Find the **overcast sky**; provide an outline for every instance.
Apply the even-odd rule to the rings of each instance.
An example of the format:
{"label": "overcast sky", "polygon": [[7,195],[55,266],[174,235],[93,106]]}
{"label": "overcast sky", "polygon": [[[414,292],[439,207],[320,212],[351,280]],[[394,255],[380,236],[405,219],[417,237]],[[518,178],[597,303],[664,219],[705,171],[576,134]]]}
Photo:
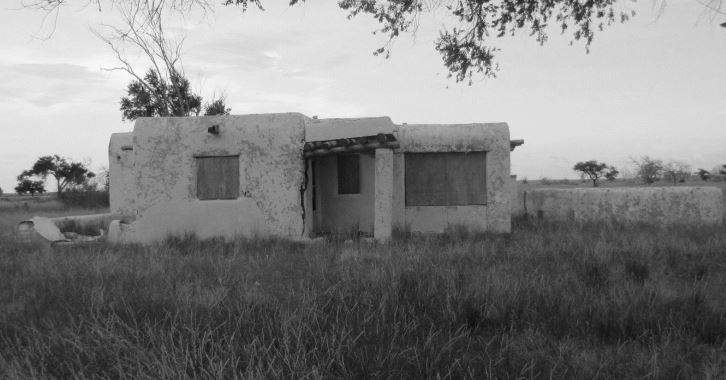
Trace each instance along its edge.
{"label": "overcast sky", "polygon": [[[439,123],[508,122],[513,139],[525,139],[525,144],[512,153],[512,172],[522,178],[577,178],[571,167],[578,161],[597,159],[625,169],[631,157],[646,155],[665,160],[677,160],[708,169],[726,162],[726,28],[719,27],[726,16],[709,14],[694,0],[670,1],[662,15],[652,8],[652,0],[642,0],[636,4],[623,2],[638,12],[635,19],[597,34],[588,55],[580,42],[570,46],[570,37],[553,33],[543,48],[526,35],[498,40],[501,70],[497,78],[476,81],[470,86],[450,80],[433,45],[441,23],[437,16],[424,18],[415,37],[403,37],[394,44],[391,58],[374,57],[371,53],[385,42],[385,37],[371,34],[378,24],[363,16],[351,21],[334,5],[308,4],[293,8],[266,3],[267,11],[250,10],[243,15],[237,7],[218,7],[215,13],[174,20],[173,33],[186,34],[183,59],[185,72],[197,92],[206,98],[225,92],[233,114],[291,112],[330,117],[390,116],[395,123]],[[20,0],[5,0],[0,13],[0,187],[10,193],[16,183],[15,177],[42,155],[57,154],[79,160],[89,160],[94,170],[107,165],[107,150],[110,133],[131,131],[134,124],[122,121],[118,103],[131,79],[126,73],[102,70],[117,65],[111,52],[90,30],[100,23],[115,23],[113,11],[67,6],[60,12],[51,37],[44,40],[53,24],[39,11],[19,10]],[[138,56],[137,64],[142,72],[148,64]]]}

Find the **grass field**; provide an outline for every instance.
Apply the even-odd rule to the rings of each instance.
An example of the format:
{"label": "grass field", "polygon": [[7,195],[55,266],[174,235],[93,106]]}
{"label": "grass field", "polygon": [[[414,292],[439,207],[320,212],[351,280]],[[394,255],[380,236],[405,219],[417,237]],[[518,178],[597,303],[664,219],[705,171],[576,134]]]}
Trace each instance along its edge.
{"label": "grass field", "polygon": [[6,230],[25,214],[0,213],[0,334],[0,378],[106,378],[546,378],[726,378],[726,232],[723,227],[658,229],[644,226],[542,224],[536,221],[516,220],[510,236],[472,235],[460,230],[437,236],[402,236],[385,245],[335,240],[305,244],[279,240],[199,241],[192,238],[176,238],[155,246],[94,244],[49,250],[13,243]]}

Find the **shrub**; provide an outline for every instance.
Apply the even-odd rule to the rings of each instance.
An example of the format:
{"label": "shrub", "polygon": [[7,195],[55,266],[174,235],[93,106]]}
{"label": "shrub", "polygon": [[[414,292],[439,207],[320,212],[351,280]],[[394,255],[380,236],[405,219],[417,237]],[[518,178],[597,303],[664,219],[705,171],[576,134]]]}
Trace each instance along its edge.
{"label": "shrub", "polygon": [[653,159],[648,156],[644,156],[639,159],[631,159],[635,167],[636,177],[641,180],[645,184],[650,185],[662,178],[664,167],[662,160]]}

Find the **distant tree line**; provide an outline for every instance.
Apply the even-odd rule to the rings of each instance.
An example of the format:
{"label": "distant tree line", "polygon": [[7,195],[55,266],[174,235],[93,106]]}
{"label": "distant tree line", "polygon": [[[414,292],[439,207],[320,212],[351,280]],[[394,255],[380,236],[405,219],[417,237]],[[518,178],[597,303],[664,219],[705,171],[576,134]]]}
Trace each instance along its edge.
{"label": "distant tree line", "polygon": [[[673,161],[665,162],[662,160],[652,158],[646,155],[639,158],[630,158],[634,168],[634,177],[642,183],[648,185],[662,180],[667,181],[675,185],[678,183],[684,183],[692,175],[697,175],[701,180],[706,181],[717,179],[722,179],[722,176],[726,176],[726,165],[721,165],[709,171],[699,167],[696,172],[692,172],[692,167],[684,162],[678,161]],[[620,173],[616,168],[605,163],[594,160],[577,162],[572,169],[584,178],[586,177],[591,181],[594,187],[598,186],[600,180],[604,178],[608,180],[613,181]]]}

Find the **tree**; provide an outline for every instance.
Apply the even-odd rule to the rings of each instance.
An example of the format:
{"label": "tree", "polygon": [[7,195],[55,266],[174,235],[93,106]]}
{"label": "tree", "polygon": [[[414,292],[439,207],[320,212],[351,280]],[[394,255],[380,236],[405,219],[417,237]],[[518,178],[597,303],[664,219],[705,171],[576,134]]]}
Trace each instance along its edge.
{"label": "tree", "polygon": [[635,166],[636,175],[643,183],[649,185],[661,179],[663,171],[663,164],[662,160],[653,159],[648,156],[644,156],[639,159],[630,158]]}
{"label": "tree", "polygon": [[711,175],[712,174],[708,171],[704,169],[700,168],[698,168],[696,173],[700,178],[700,179],[704,181],[708,181]]}
{"label": "tree", "polygon": [[217,99],[212,102],[205,105],[205,109],[204,116],[223,115],[229,115],[232,109],[226,106],[225,102],[226,100],[224,96]]}
{"label": "tree", "polygon": [[17,194],[21,195],[29,193],[33,196],[37,193],[41,194],[46,191],[42,180],[33,180],[29,178],[23,178],[19,180],[18,185],[14,188]]}
{"label": "tree", "polygon": [[[135,78],[127,87],[127,97],[122,97],[121,102],[122,119],[126,121],[134,120],[140,117],[198,116],[202,108],[202,97],[192,92],[189,80],[185,77],[181,60],[181,54],[184,38],[172,39],[167,37],[162,17],[165,7],[179,7],[185,3],[205,6],[205,0],[158,0],[154,1],[138,0],[117,1],[124,24],[123,28],[107,25],[107,34],[94,30],[95,35],[108,45],[115,55],[121,66],[105,69],[110,71],[119,70],[124,71]],[[123,48],[128,45],[142,52],[148,59],[151,65],[143,76],[139,75],[124,54]],[[211,102],[214,106],[219,102],[224,108],[224,98]],[[231,109],[223,108],[228,114]],[[220,112],[215,107],[214,112]]]}
{"label": "tree", "polygon": [[170,83],[159,77],[155,70],[149,69],[142,82],[137,80],[132,81],[127,88],[128,97],[122,97],[121,102],[122,120],[131,121],[141,117],[191,116],[193,113],[196,117],[201,111],[202,96],[191,93],[189,81],[177,72],[170,74]]}
{"label": "tree", "polygon": [[605,163],[601,163],[595,160],[589,160],[591,161],[579,162],[573,167],[574,171],[580,172],[584,175],[587,175],[593,183],[593,187],[597,187],[599,179],[604,177],[611,181],[615,179],[619,172],[613,166],[609,166]]}
{"label": "tree", "polygon": [[663,173],[664,177],[675,185],[679,182],[684,182],[690,176],[691,170],[691,166],[685,163],[677,161],[671,161],[664,165],[663,169]]}
{"label": "tree", "polygon": [[92,178],[96,175],[88,169],[83,163],[70,161],[69,159],[55,155],[51,156],[42,156],[35,162],[30,170],[23,171],[17,178],[20,186],[27,180],[31,182],[33,177],[39,177],[43,179],[38,181],[42,185],[45,178],[50,175],[55,178],[57,187],[58,196],[60,197],[63,190],[70,186],[82,185],[90,178]]}
{"label": "tree", "polygon": [[0,186],[0,196],[4,195],[3,194],[3,190]]}

